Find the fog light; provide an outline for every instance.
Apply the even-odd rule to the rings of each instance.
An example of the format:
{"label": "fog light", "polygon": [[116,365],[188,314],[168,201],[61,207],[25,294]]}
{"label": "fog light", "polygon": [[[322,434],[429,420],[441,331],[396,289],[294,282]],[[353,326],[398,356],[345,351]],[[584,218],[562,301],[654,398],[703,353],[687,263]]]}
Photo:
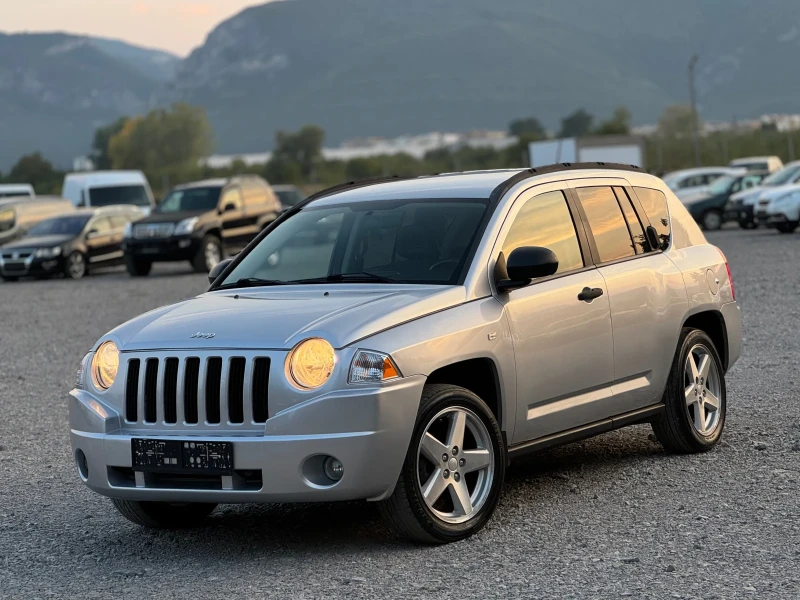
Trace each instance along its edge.
{"label": "fog light", "polygon": [[333,481],[340,481],[343,475],[343,464],[337,459],[333,457],[328,457],[325,461],[323,467],[326,476]]}
{"label": "fog light", "polygon": [[81,449],[78,449],[75,455],[76,465],[80,476],[83,481],[87,481],[89,473],[88,467],[88,463],[86,457],[84,453]]}
{"label": "fog light", "polygon": [[187,239],[185,240],[180,240],[178,243],[179,248],[184,249],[190,246],[191,242],[192,241]]}

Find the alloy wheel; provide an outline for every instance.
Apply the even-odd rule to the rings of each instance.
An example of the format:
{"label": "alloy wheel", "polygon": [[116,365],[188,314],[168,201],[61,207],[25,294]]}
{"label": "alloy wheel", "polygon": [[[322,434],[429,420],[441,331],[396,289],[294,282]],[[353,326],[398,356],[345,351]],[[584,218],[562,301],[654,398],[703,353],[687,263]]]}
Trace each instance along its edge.
{"label": "alloy wheel", "polygon": [[710,352],[704,345],[696,344],[687,355],[684,371],[685,392],[686,406],[690,420],[696,432],[705,437],[709,437],[713,435],[720,423],[721,409],[720,403],[721,387],[720,373]]}
{"label": "alloy wheel", "polygon": [[209,272],[222,260],[221,249],[215,241],[209,241],[204,248],[204,254],[206,267]]}
{"label": "alloy wheel", "polygon": [[73,252],[68,258],[68,271],[71,278],[76,279],[82,278],[85,273],[86,267],[84,258],[82,254],[78,252]]}
{"label": "alloy wheel", "polygon": [[443,521],[453,524],[463,523],[475,516],[485,503],[490,494],[495,472],[495,458],[490,434],[485,424],[474,412],[462,407],[455,406],[444,409],[434,416],[428,424],[418,446],[417,461],[417,483],[427,506],[434,515]]}

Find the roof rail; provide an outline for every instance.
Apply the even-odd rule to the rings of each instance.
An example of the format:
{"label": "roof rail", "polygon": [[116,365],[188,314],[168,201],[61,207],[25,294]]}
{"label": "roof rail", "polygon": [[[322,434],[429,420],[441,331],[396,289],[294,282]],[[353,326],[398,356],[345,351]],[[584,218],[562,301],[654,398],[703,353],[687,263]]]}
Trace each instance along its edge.
{"label": "roof rail", "polygon": [[509,190],[522,181],[537,176],[557,172],[578,170],[601,169],[620,170],[644,173],[640,167],[633,165],[617,163],[595,162],[583,162],[581,163],[561,163],[526,169],[517,173],[497,186],[490,195],[490,199],[493,204],[497,203]]}

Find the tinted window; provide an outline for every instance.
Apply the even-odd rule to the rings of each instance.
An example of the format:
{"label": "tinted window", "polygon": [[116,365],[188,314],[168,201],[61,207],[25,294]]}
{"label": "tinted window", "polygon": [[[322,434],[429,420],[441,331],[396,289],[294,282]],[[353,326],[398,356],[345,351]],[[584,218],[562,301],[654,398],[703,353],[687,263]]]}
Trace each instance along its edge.
{"label": "tinted window", "polygon": [[573,221],[563,191],[554,191],[539,195],[528,200],[517,215],[503,245],[503,254],[506,259],[517,248],[525,246],[538,246],[548,248],[554,252],[559,262],[557,273],[584,267],[584,263]]}
{"label": "tinted window", "polygon": [[73,215],[50,219],[40,222],[29,230],[26,234],[30,236],[49,235],[76,235],[81,232],[88,221],[90,217],[83,215]]}
{"label": "tinted window", "polygon": [[[312,280],[336,275],[369,273],[391,282],[453,284],[457,282],[475,241],[480,223],[487,209],[488,200],[393,200],[353,202],[331,206],[318,205],[305,208],[273,229],[242,261],[227,278],[225,283],[236,283],[239,279],[252,277],[285,281]],[[278,262],[270,260],[277,252],[281,258]]]}
{"label": "tinted window", "polygon": [[125,185],[121,186],[96,187],[89,190],[89,194],[90,206],[97,207],[121,204],[129,204],[139,206],[150,206],[150,201],[144,186],[142,185]]}
{"label": "tinted window", "polygon": [[633,240],[636,253],[639,254],[649,251],[649,245],[646,241],[643,228],[637,215],[625,190],[619,187],[615,187],[614,190],[626,221],[631,237]]}
{"label": "tinted window", "polygon": [[303,199],[302,195],[298,192],[293,190],[277,190],[275,192],[284,207],[289,207],[293,206],[299,202]]}
{"label": "tinted window", "polygon": [[747,189],[758,186],[763,178],[763,176],[759,175],[749,175],[742,178],[741,185],[741,189]]}
{"label": "tinted window", "polygon": [[31,197],[30,191],[0,191],[0,198],[17,197]]}
{"label": "tinted window", "polygon": [[625,221],[612,189],[608,187],[588,187],[575,189],[585,213],[598,250],[600,262],[607,262],[635,255],[635,249]]}
{"label": "tinted window", "polygon": [[200,211],[204,212],[211,211],[217,208],[221,188],[217,187],[200,187],[174,190],[159,204],[157,211],[162,213],[186,211]]}
{"label": "tinted window", "polygon": [[666,196],[661,191],[648,188],[635,187],[634,190],[652,226],[656,229],[661,243],[660,248],[664,251],[669,245],[671,235]]}

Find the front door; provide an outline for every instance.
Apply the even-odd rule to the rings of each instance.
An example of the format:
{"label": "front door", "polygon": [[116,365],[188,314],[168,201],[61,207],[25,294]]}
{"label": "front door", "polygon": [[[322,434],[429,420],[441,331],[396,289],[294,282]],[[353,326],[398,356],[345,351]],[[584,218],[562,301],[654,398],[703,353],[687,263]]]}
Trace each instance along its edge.
{"label": "front door", "polygon": [[[612,331],[608,296],[603,278],[591,262],[580,223],[561,186],[553,184],[537,187],[520,197],[512,208],[499,239],[498,263],[502,265],[514,249],[524,246],[540,246],[552,249],[559,261],[557,274],[532,282],[528,286],[497,296],[505,306],[512,333],[517,379],[516,425],[511,443],[516,444],[569,429],[607,417],[613,377]],[[586,288],[594,291],[593,298],[581,296]]]}
{"label": "front door", "polygon": [[88,252],[88,262],[93,265],[100,265],[110,259],[118,249],[117,245],[114,240],[115,234],[109,217],[100,217],[94,219],[87,225],[86,244]]}
{"label": "front door", "polygon": [[242,193],[237,185],[226,189],[220,199],[219,205],[221,212],[220,218],[222,225],[222,241],[226,252],[237,252],[246,245],[249,240],[248,236],[250,229],[248,225]]}

